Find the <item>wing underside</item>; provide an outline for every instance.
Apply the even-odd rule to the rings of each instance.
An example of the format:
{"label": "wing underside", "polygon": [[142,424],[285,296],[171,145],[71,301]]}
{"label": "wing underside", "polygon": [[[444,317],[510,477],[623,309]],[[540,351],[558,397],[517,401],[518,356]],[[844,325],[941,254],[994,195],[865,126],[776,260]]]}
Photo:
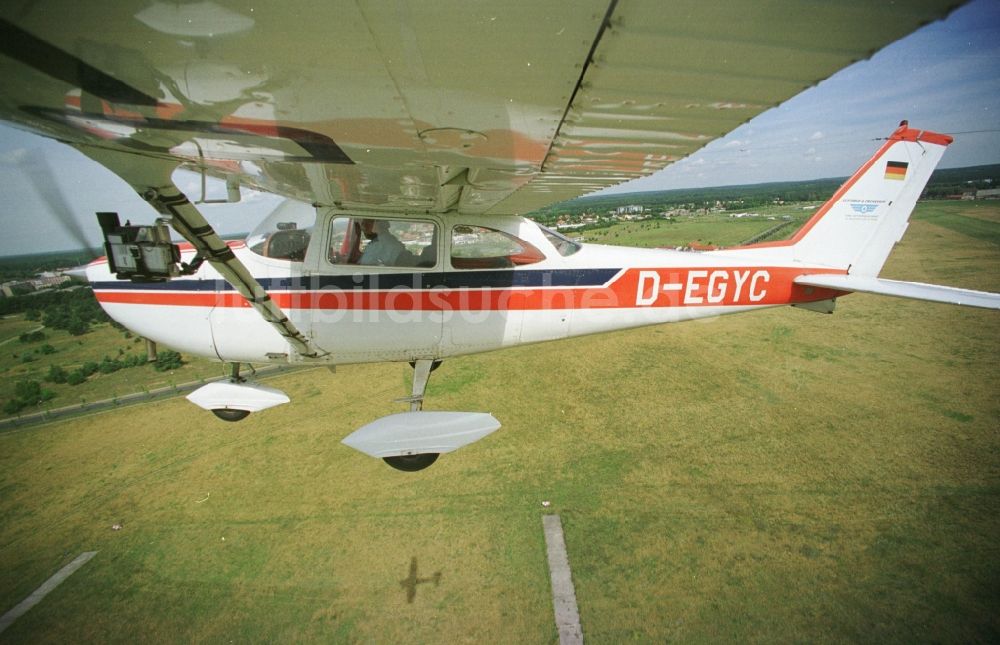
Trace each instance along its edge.
{"label": "wing underside", "polygon": [[862,0],[834,3],[778,0],[761,4],[700,0],[589,0],[497,3],[462,0],[375,2],[272,2],[124,0],[112,3],[41,0],[0,6],[0,118],[79,147],[141,154],[199,167],[258,188],[315,203],[382,210],[517,214],[651,173],[686,156],[749,119],[950,10],[952,0],[884,4]]}

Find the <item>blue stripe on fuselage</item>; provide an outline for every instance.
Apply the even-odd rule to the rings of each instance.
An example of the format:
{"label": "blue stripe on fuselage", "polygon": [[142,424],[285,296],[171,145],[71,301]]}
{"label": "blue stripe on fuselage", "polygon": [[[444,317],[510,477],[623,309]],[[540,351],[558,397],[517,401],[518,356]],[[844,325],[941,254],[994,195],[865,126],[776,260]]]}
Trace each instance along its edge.
{"label": "blue stripe on fuselage", "polygon": [[[438,288],[451,289],[562,287],[600,287],[610,281],[620,270],[615,268],[590,269],[527,270],[521,269],[456,271],[452,272],[376,273],[363,273],[336,275],[318,275],[282,278],[257,278],[267,291],[307,291],[329,289],[355,290],[418,289],[422,290]],[[95,290],[233,291],[233,287],[223,280],[175,279],[163,282],[104,281],[91,283]]]}

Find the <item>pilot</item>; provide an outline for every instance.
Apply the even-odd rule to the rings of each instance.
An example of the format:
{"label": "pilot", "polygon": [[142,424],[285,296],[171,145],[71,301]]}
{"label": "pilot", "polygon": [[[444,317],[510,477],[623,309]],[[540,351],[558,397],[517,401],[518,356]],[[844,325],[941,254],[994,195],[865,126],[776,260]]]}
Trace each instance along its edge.
{"label": "pilot", "polygon": [[375,265],[394,266],[405,249],[404,245],[394,236],[389,231],[389,224],[388,220],[370,219],[362,219],[361,224],[362,232],[369,241],[357,263],[364,265]]}

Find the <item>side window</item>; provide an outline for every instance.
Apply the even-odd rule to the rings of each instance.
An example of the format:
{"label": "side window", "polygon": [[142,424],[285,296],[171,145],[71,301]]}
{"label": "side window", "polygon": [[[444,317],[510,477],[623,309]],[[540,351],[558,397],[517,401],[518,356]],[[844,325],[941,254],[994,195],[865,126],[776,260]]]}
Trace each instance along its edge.
{"label": "side window", "polygon": [[510,234],[485,227],[470,225],[459,225],[452,228],[451,263],[455,269],[507,268],[534,263],[544,260],[545,256],[533,245]]}
{"label": "side window", "polygon": [[333,264],[349,265],[429,268],[435,266],[437,259],[436,226],[433,222],[422,221],[348,217],[335,217],[331,223],[328,249],[328,261]]}

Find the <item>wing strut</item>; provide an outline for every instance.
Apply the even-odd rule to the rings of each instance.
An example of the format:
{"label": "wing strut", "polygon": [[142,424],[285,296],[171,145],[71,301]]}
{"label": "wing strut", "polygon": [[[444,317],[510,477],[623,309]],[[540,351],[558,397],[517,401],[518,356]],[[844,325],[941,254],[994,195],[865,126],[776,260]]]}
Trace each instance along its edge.
{"label": "wing strut", "polygon": [[222,239],[218,235],[193,204],[175,186],[147,190],[143,197],[159,211],[169,217],[172,227],[194,247],[197,253],[209,261],[212,265],[251,305],[269,323],[279,332],[300,355],[306,358],[319,358],[328,354],[300,332]]}
{"label": "wing strut", "polygon": [[169,218],[171,226],[192,245],[200,256],[209,261],[225,280],[234,287],[267,322],[271,324],[301,358],[318,359],[330,355],[300,332],[223,240],[218,235],[198,210],[174,184],[171,175],[177,164],[176,160],[167,159],[91,146],[74,146],[86,155],[112,171],[124,180],[158,211]]}

